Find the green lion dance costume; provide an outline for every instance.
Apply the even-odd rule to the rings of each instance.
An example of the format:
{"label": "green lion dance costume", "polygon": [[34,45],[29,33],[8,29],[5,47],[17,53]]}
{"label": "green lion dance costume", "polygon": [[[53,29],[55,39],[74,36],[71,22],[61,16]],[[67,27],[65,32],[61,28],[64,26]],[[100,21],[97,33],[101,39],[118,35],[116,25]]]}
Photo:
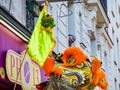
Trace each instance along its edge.
{"label": "green lion dance costume", "polygon": [[49,82],[42,83],[36,86],[37,89],[40,90],[92,90],[97,86],[98,86],[103,89],[106,90],[108,85],[107,80],[106,82],[106,77],[105,73],[101,68],[101,64],[100,60],[96,57],[93,58],[92,62],[90,62],[88,56],[79,48],[75,46],[73,46],[66,49],[63,54],[58,54],[57,57],[53,58],[54,57],[48,57],[44,64],[43,68],[46,74],[46,76],[48,76],[51,78],[47,81]]}

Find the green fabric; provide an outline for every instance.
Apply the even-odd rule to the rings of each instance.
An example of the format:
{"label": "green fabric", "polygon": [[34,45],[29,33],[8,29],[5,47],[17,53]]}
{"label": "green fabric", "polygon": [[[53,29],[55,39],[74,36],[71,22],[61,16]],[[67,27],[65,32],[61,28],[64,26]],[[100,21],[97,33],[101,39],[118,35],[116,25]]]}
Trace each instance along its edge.
{"label": "green fabric", "polygon": [[40,26],[41,20],[41,19],[45,12],[47,14],[48,12],[45,5],[44,6],[41,12],[36,24],[31,37],[30,41],[28,45],[28,53],[32,59],[34,61],[40,65],[42,67],[46,59],[53,49],[56,43],[55,39],[54,38],[54,34],[52,29],[48,29],[52,32],[46,31],[48,30],[44,30],[42,29],[41,31],[41,24]]}

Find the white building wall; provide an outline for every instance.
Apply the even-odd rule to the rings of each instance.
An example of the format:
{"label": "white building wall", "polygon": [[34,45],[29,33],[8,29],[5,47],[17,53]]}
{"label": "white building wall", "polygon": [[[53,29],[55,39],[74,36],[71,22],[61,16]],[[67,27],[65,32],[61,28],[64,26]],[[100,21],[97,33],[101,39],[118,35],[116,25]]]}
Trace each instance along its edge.
{"label": "white building wall", "polygon": [[[77,39],[78,40],[76,40],[74,45],[75,45],[82,48],[85,52],[87,54],[90,56],[91,50],[91,46],[90,48],[91,44],[90,46],[91,42],[90,44],[90,39],[89,35],[88,30],[91,30],[95,28],[93,27],[92,26],[92,20],[89,16],[90,12],[86,9],[84,3],[79,3],[77,4],[73,4],[74,9],[72,9],[74,14],[72,19],[75,19],[71,21],[74,21],[73,25],[75,25],[71,28],[74,28],[69,32],[73,31],[71,32],[76,35]],[[86,47],[82,47],[81,44],[82,42],[85,46]],[[70,25],[72,24],[68,23],[70,27]],[[70,15],[69,17],[71,17]]]}
{"label": "white building wall", "polygon": [[[111,74],[108,75],[110,75],[108,81],[109,79],[109,82],[110,86],[108,90],[115,90],[113,89],[119,90],[120,88],[120,75],[119,77],[120,73],[119,68],[120,68],[119,64],[120,60],[119,58],[120,54],[119,55],[120,43],[118,46],[117,43],[117,37],[119,42],[120,38],[120,26],[119,28],[120,22],[120,18],[119,14],[120,16],[119,12],[120,14],[119,7],[119,3],[120,1],[118,0],[111,0],[109,1],[108,2],[108,14],[109,12],[108,16],[111,22],[109,26],[109,34],[114,44],[114,47],[113,45],[111,52],[112,50],[111,54],[112,58],[111,57],[112,61],[111,59],[111,65],[110,63],[111,67],[109,68],[109,72],[111,69]],[[115,78],[116,80],[116,86],[115,83]],[[113,81],[110,81],[111,80]]]}
{"label": "white building wall", "polygon": [[68,17],[66,16],[64,16],[68,14],[67,3],[68,2],[60,2],[58,3],[52,3],[48,6],[54,7],[52,11],[52,15],[54,16],[56,24],[56,27],[54,28],[55,34],[56,39],[57,43],[55,50],[56,53],[63,52],[65,49],[66,48],[68,47]]}

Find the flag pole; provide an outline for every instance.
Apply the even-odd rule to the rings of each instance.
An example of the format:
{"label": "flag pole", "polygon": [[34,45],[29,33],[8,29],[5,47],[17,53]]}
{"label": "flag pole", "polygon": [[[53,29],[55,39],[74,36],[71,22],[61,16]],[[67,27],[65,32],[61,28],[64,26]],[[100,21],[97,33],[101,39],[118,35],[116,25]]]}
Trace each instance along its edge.
{"label": "flag pole", "polygon": [[23,63],[26,55],[28,51],[28,48],[27,48],[24,55],[22,57],[22,62],[20,66],[19,73],[18,71],[15,83],[14,88],[13,90],[16,90],[16,83],[18,79],[19,74],[20,74]]}

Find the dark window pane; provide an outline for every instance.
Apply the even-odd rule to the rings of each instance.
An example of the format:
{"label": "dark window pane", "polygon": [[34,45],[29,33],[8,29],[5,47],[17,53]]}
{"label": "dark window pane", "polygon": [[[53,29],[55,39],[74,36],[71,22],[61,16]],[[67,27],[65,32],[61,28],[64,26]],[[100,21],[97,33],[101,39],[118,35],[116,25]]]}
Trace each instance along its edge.
{"label": "dark window pane", "polygon": [[28,30],[32,31],[34,27],[34,17],[32,13],[26,8],[26,26]]}
{"label": "dark window pane", "polygon": [[106,13],[107,15],[107,0],[100,0]]}

